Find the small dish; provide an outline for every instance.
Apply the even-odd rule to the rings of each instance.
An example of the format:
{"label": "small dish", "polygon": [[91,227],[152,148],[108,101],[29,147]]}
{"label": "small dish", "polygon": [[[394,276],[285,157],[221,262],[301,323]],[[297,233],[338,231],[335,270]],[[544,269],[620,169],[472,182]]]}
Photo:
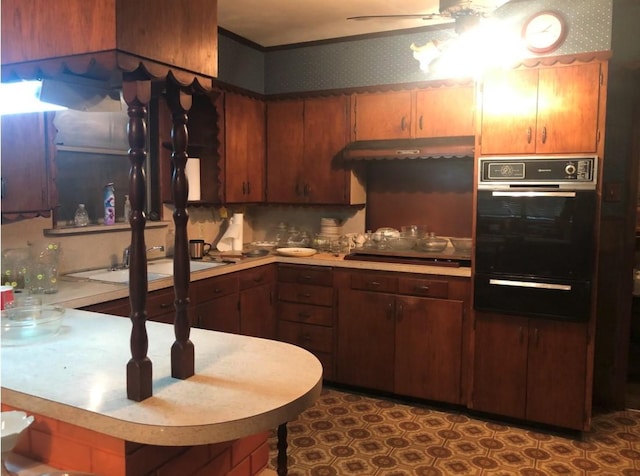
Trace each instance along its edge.
{"label": "small dish", "polygon": [[276,251],[279,255],[290,257],[306,257],[311,256],[317,253],[317,250],[312,248],[288,247],[283,248],[277,248]]}
{"label": "small dish", "polygon": [[261,257],[265,256],[270,253],[268,249],[261,248],[257,248],[242,253],[243,256],[251,258],[252,257]]}
{"label": "small dish", "polygon": [[34,416],[28,416],[24,411],[6,411],[1,413],[1,445],[3,453],[10,451],[14,448],[21,434],[34,420]]}

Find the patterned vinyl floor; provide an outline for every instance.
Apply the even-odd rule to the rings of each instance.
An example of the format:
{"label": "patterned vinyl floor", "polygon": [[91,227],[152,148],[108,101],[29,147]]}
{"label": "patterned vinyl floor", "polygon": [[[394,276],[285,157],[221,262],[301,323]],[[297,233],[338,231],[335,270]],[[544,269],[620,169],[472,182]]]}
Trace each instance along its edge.
{"label": "patterned vinyl floor", "polygon": [[[403,403],[325,388],[315,405],[288,424],[288,447],[289,476],[446,476],[489,475],[496,476],[583,475],[640,476],[640,412],[632,410],[593,416],[592,431],[571,437],[477,419],[461,414],[449,413],[424,406],[411,406]],[[276,438],[274,433],[271,438],[271,464],[275,469]]]}

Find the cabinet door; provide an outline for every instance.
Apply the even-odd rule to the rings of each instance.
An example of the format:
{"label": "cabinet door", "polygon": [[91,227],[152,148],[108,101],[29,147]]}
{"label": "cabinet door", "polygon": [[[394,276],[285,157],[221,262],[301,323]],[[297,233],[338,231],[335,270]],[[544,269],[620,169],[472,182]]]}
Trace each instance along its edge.
{"label": "cabinet door", "polygon": [[348,117],[348,98],[344,96],[316,98],[305,100],[304,111],[304,181],[302,190],[304,201],[316,204],[340,204],[345,203],[347,195],[347,172],[342,161],[341,152],[347,143],[349,126]]}
{"label": "cabinet door", "polygon": [[409,297],[396,297],[395,361],[395,392],[403,395],[457,404],[460,403],[463,303],[462,301]]}
{"label": "cabinet door", "polygon": [[538,70],[512,70],[487,73],[485,77],[482,90],[481,149],[482,154],[504,154],[535,153],[537,104]]}
{"label": "cabinet door", "polygon": [[459,136],[473,136],[475,132],[474,127],[475,105],[475,90],[473,86],[465,87],[449,87],[425,89],[416,91],[416,119],[413,124],[415,128],[414,136],[418,138]]}
{"label": "cabinet door", "polygon": [[263,102],[249,97],[235,94],[227,94],[225,98],[225,193],[226,201],[234,203],[253,202],[262,202],[264,197],[265,157],[265,125],[264,106]]}
{"label": "cabinet door", "polygon": [[598,122],[600,95],[600,64],[594,63],[542,69],[539,73],[538,113],[537,126],[536,153],[572,153],[597,151]]}
{"label": "cabinet door", "polygon": [[530,322],[526,416],[527,420],[580,430],[584,429],[586,412],[585,405],[587,358],[587,324],[539,320],[532,320]]}
{"label": "cabinet door", "polygon": [[304,102],[300,100],[276,101],[269,102],[267,106],[267,189],[267,202],[272,203],[297,203],[303,200],[304,185],[303,181],[304,137]]}
{"label": "cabinet door", "polygon": [[238,294],[230,294],[197,304],[189,311],[190,316],[195,326],[204,329],[233,333],[237,334],[240,333],[240,317],[238,301]]}
{"label": "cabinet door", "polygon": [[511,417],[524,418],[525,410],[527,383],[526,377],[527,367],[527,339],[528,327],[527,320],[513,316],[505,316],[481,313],[476,313],[474,351],[473,387],[470,407],[474,409]]}
{"label": "cabinet door", "polygon": [[275,284],[267,284],[247,289],[240,292],[240,334],[272,339],[276,339],[276,322],[274,298],[275,292]]}
{"label": "cabinet door", "polygon": [[351,290],[340,290],[338,314],[337,377],[340,382],[372,389],[387,391],[393,391],[394,383],[394,295]]}
{"label": "cabinet door", "polygon": [[353,140],[401,139],[400,138],[411,138],[411,108],[412,98],[411,91],[395,91],[380,93],[358,93],[354,95],[353,120]]}
{"label": "cabinet door", "polygon": [[54,204],[50,202],[50,189],[47,172],[48,162],[47,144],[49,140],[48,125],[49,117],[42,113],[4,115],[1,118],[2,138],[1,143],[1,155],[2,159],[1,184],[2,214],[29,212],[45,212],[47,215]]}

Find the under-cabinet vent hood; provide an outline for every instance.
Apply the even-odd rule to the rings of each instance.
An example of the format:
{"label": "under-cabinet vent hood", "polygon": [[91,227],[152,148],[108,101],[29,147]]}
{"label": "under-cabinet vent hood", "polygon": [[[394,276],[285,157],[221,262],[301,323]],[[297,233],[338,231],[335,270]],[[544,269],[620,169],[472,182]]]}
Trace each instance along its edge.
{"label": "under-cabinet vent hood", "polygon": [[355,141],[346,146],[342,153],[345,160],[381,160],[404,159],[418,159],[464,157],[474,157],[474,136],[458,136],[456,137],[447,137],[412,139]]}

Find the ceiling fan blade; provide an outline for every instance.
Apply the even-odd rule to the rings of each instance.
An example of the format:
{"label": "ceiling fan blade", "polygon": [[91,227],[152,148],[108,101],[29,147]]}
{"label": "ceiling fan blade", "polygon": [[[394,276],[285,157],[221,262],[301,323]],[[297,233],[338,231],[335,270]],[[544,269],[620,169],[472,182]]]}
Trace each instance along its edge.
{"label": "ceiling fan blade", "polygon": [[363,21],[370,20],[387,19],[392,20],[411,19],[415,19],[430,20],[440,15],[436,14],[391,14],[389,15],[366,15],[360,16],[348,17],[347,20]]}

